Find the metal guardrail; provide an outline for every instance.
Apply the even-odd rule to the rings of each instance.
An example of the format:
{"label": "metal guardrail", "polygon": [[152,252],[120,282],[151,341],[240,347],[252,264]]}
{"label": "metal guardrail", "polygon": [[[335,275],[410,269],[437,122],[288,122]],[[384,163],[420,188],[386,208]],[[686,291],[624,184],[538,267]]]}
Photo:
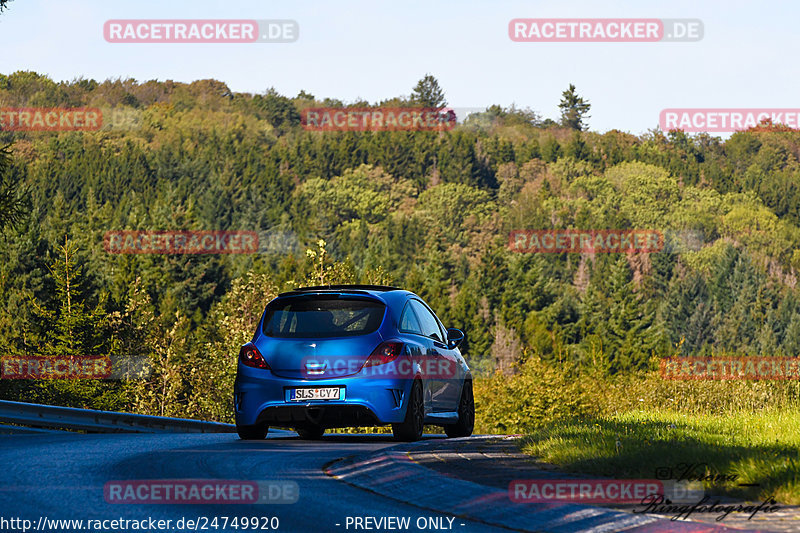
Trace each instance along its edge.
{"label": "metal guardrail", "polygon": [[37,428],[57,428],[102,433],[135,432],[144,433],[168,433],[172,432],[195,433],[228,433],[235,432],[235,426],[231,424],[184,419],[106,411],[82,409],[9,401],[0,401],[0,423],[4,423]]}
{"label": "metal guardrail", "polygon": [[13,435],[24,434],[28,435],[39,434],[57,434],[62,432],[58,430],[27,427],[8,425],[0,425],[0,435]]}

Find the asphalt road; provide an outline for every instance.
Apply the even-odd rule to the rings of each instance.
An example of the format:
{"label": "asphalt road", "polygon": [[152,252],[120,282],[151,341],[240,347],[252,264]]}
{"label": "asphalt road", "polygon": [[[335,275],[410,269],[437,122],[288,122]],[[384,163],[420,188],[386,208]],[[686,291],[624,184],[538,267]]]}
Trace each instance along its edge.
{"label": "asphalt road", "polygon": [[[325,464],[337,458],[375,450],[396,444],[389,436],[365,435],[326,435],[322,441],[306,441],[284,434],[261,441],[241,441],[233,434],[49,434],[0,436],[0,532],[23,531],[24,526],[40,531],[137,531],[131,523],[114,525],[111,520],[154,520],[140,525],[159,527],[158,520],[164,520],[165,531],[273,531],[278,517],[277,531],[437,531],[477,532],[508,531],[413,507],[348,485],[321,473]],[[108,503],[114,496],[104,490],[108,482],[132,480],[188,480],[296,481],[298,490],[297,503],[285,504],[176,503]],[[82,529],[63,524],[52,524],[51,520],[83,520]],[[408,528],[401,528],[401,522],[376,522],[383,517],[408,518]],[[181,518],[183,529],[175,528]],[[250,517],[261,517],[256,523]],[[357,529],[357,516],[362,518]]]}

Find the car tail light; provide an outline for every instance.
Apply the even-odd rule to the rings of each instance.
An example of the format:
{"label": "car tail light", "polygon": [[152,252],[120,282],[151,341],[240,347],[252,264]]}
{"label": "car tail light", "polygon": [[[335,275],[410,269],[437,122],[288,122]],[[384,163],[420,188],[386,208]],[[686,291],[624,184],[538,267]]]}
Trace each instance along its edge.
{"label": "car tail light", "polygon": [[240,348],[239,360],[246,366],[263,369],[271,369],[253,343],[246,343]]}
{"label": "car tail light", "polygon": [[377,346],[365,363],[364,367],[376,366],[392,362],[399,357],[402,352],[404,346],[402,342],[392,341],[387,341]]}

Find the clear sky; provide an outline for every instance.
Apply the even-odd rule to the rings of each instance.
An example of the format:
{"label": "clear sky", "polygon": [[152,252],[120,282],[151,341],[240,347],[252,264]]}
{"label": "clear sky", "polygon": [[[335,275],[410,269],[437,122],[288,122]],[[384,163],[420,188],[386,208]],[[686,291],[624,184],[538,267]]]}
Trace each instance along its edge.
{"label": "clear sky", "polygon": [[[428,71],[438,78],[452,107],[483,107],[493,104],[529,107],[550,118],[557,118],[560,94],[571,82],[592,105],[589,129],[602,132],[614,128],[638,134],[657,126],[661,109],[684,107],[798,107],[800,31],[800,2],[688,1],[481,1],[405,0],[401,2],[374,0],[300,1],[236,0],[13,0],[0,18],[0,74],[30,69],[58,80],[124,78],[191,81],[208,77],[224,81],[233,91],[262,92],[270,86],[291,97],[302,89],[319,97],[375,101],[409,93],[416,82]],[[294,43],[205,44],[119,44],[104,41],[102,24],[109,19],[237,19],[296,19],[300,29],[300,38]],[[515,18],[613,18],[699,18],[704,24],[704,39],[698,42],[620,43],[516,43],[508,37],[508,22]]]}

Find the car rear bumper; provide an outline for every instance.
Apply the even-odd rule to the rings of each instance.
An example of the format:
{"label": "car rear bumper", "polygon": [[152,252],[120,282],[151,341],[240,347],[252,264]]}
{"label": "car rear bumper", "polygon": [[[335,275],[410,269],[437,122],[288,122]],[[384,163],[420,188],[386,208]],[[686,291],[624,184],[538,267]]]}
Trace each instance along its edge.
{"label": "car rear bumper", "polygon": [[[263,422],[273,426],[294,427],[312,423],[328,428],[391,424],[402,422],[405,416],[405,406],[403,401],[411,387],[412,380],[401,378],[382,378],[353,376],[342,378],[310,379],[292,379],[275,376],[271,371],[247,367],[239,363],[234,389],[234,397],[236,421],[240,425],[252,425]],[[290,401],[288,393],[289,389],[306,387],[337,387],[342,389],[343,400],[314,400]]]}

